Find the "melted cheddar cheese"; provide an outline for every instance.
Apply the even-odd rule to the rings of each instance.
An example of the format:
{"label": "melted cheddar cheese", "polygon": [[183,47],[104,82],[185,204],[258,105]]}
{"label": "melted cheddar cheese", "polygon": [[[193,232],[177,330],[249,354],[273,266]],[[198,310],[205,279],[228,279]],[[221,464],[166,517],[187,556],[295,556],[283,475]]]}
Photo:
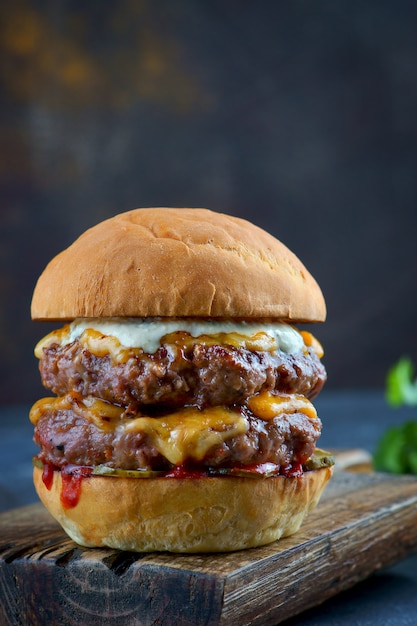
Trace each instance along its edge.
{"label": "melted cheddar cheese", "polygon": [[123,431],[127,434],[134,432],[147,434],[160,453],[172,464],[179,465],[189,458],[198,461],[202,460],[211,448],[248,431],[248,420],[239,413],[228,411],[220,407],[213,407],[200,411],[192,407],[187,407],[162,418],[139,417],[132,420],[125,427]]}
{"label": "melted cheddar cheese", "polygon": [[266,390],[248,398],[247,403],[251,411],[258,417],[266,421],[274,418],[283,413],[290,414],[297,412],[303,413],[311,419],[317,419],[317,414],[315,408],[307,398],[300,394],[272,394]]}
{"label": "melted cheddar cheese", "polygon": [[303,338],[305,346],[311,348],[316,354],[320,358],[322,358],[324,354],[323,348],[321,344],[310,332],[304,330],[299,332]]}

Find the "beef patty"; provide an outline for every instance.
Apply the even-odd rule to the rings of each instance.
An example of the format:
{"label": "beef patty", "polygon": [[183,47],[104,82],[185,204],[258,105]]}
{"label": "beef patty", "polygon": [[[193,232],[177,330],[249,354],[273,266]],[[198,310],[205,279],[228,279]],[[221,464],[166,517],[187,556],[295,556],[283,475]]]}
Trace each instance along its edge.
{"label": "beef patty", "polygon": [[43,385],[60,396],[75,390],[83,396],[93,396],[112,403],[137,410],[144,406],[156,405],[174,408],[192,404],[202,407],[242,403],[245,398],[264,390],[302,394],[311,399],[319,393],[326,379],[326,371],[319,358],[312,349],[290,355],[282,351],[270,352],[259,352],[222,345],[206,345],[197,343],[185,348],[172,344],[162,345],[155,354],[148,354],[138,349],[127,349],[125,358],[120,362],[108,354],[98,356],[89,351],[78,340],[66,345],[53,344],[44,349],[39,364]]}
{"label": "beef patty", "polygon": [[[40,446],[41,450],[38,456],[44,462],[60,467],[70,464],[92,466],[103,464],[109,467],[128,470],[141,468],[167,470],[172,466],[147,433],[123,428],[101,428],[88,417],[88,411],[82,401],[78,401],[73,393],[66,406],[45,409],[35,425],[35,442]],[[229,467],[271,462],[276,464],[282,468],[286,468],[292,464],[303,464],[312,454],[321,431],[321,422],[319,418],[312,419],[303,413],[282,414],[266,421],[257,417],[245,406],[230,408],[246,421],[246,430],[224,441],[214,443],[207,450],[202,459],[186,458],[184,463],[197,462],[199,467]],[[129,423],[129,418],[124,415],[124,421]]]}

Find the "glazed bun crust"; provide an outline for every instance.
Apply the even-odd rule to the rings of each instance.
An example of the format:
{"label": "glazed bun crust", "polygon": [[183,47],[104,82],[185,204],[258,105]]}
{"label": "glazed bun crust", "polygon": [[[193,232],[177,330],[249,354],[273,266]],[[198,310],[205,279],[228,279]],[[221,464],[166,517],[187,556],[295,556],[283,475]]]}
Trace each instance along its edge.
{"label": "glazed bun crust", "polygon": [[324,321],[326,314],[325,302],[319,286],[297,257],[273,236],[245,220],[204,209],[172,208],[146,208],[126,212],[102,222],[88,230],[48,264],[37,283],[32,300],[32,318],[36,320],[69,320],[80,317],[136,317],[159,316],[192,317],[197,316],[251,318],[277,318],[290,321],[309,322]]}
{"label": "glazed bun crust", "polygon": [[165,551],[184,553],[232,551],[264,545],[297,531],[309,511],[315,507],[333,470],[327,467],[307,472],[296,478],[276,477],[263,479],[238,477],[192,478],[176,479],[150,478],[140,479],[92,476],[82,480],[80,497],[77,506],[65,510],[60,499],[62,485],[60,472],[55,472],[52,487],[49,491],[42,481],[42,469],[34,467],[34,484],[41,501],[74,541],[86,547],[107,547],[138,552]]}

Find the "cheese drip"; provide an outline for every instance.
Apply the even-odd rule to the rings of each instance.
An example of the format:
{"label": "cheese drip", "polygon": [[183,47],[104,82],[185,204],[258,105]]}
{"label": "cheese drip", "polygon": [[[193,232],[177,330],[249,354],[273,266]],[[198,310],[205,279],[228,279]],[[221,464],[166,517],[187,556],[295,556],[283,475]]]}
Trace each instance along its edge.
{"label": "cheese drip", "polygon": [[[78,412],[98,428],[108,432],[114,432],[117,437],[132,434],[143,434],[147,436],[158,451],[173,465],[179,465],[190,459],[201,461],[210,449],[246,432],[249,426],[247,417],[235,410],[225,407],[212,407],[201,410],[196,407],[188,406],[162,417],[155,418],[147,416],[129,417],[125,415],[124,409],[95,398],[86,398],[82,400],[77,396],[69,394],[58,398],[44,398],[35,403],[30,412],[30,420],[35,425],[44,414],[61,410],[73,410]],[[248,405],[254,415],[266,421],[273,419],[284,413],[302,412],[311,419],[318,418],[313,406],[304,396],[297,394],[275,394],[268,392],[262,392],[249,398]]]}
{"label": "cheese drip", "polygon": [[247,401],[250,410],[258,417],[266,421],[274,418],[282,413],[291,414],[297,412],[303,413],[311,419],[317,418],[317,414],[315,409],[311,402],[304,396],[300,394],[273,394],[267,390],[250,397]]}

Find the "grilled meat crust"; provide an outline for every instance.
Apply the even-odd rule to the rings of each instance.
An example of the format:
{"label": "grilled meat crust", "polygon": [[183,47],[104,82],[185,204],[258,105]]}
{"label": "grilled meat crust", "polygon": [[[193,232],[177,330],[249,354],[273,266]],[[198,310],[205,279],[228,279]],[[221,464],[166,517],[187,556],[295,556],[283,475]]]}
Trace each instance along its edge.
{"label": "grilled meat crust", "polygon": [[[143,432],[129,432],[122,429],[108,430],[101,429],[84,414],[83,410],[75,403],[71,409],[46,411],[35,426],[35,441],[41,448],[38,458],[59,468],[68,464],[94,466],[101,464],[127,470],[144,468],[149,469],[170,469],[170,464],[154,445],[151,438]],[[229,467],[271,462],[283,467],[296,463],[304,463],[312,454],[321,431],[321,422],[319,418],[311,419],[302,413],[283,414],[273,419],[265,421],[255,416],[245,407],[234,407],[237,412],[243,411],[248,421],[247,431],[210,448],[203,459],[198,461],[199,467]],[[195,462],[195,458],[186,461]]]}
{"label": "grilled meat crust", "polygon": [[130,349],[127,358],[120,362],[114,360],[110,354],[98,356],[89,351],[77,340],[67,345],[53,344],[44,350],[39,364],[43,385],[59,396],[74,391],[84,396],[93,396],[136,411],[145,406],[156,405],[175,409],[190,403],[202,407],[241,403],[248,397],[263,390],[303,394],[310,400],[319,393],[326,379],[325,368],[313,350],[302,353],[288,354],[282,351],[270,352],[258,352],[230,346],[195,344],[185,349],[173,344],[164,344],[153,354],[148,354],[138,349]]}

